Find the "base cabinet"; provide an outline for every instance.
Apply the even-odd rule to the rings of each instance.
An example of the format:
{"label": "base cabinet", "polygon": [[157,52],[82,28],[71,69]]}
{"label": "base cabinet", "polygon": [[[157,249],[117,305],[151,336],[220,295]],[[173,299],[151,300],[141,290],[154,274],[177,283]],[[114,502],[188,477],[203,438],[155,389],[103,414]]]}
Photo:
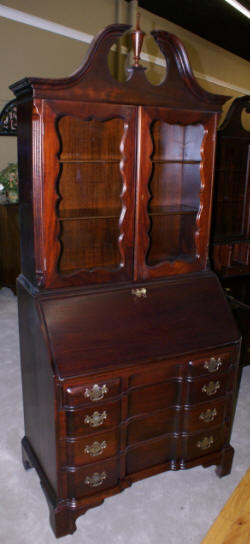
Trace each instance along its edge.
{"label": "base cabinet", "polygon": [[[217,465],[219,474],[224,475],[230,472],[233,451],[230,445],[230,438],[239,353],[237,334],[234,342],[226,342],[232,317],[228,307],[224,306],[223,331],[219,324],[216,333],[211,327],[214,304],[225,305],[224,296],[217,279],[210,273],[206,280],[217,292],[216,300],[208,299],[200,319],[206,321],[200,325],[202,331],[206,323],[206,343],[221,340],[221,344],[184,354],[168,354],[169,343],[165,343],[165,355],[152,357],[156,342],[165,337],[172,321],[175,301],[171,304],[170,292],[177,287],[170,283],[147,286],[148,297],[136,302],[129,289],[106,292],[98,295],[85,293],[63,295],[31,296],[22,284],[18,283],[22,357],[27,361],[27,349],[31,358],[23,370],[23,381],[26,436],[23,441],[25,466],[33,466],[37,469],[50,506],[55,534],[61,536],[75,530],[75,519],[90,507],[98,505],[103,499],[125,488],[134,481],[165,470],[176,470],[198,465]],[[159,304],[159,315],[149,320],[148,326],[151,331],[150,342],[144,337],[148,347],[146,361],[141,352],[142,338],[136,338],[133,351],[126,352],[127,339],[138,323],[140,314],[147,315],[155,298],[163,300],[164,314]],[[118,305],[127,295],[134,316],[128,320],[122,304],[119,322],[121,329],[117,329],[112,321],[113,307],[108,301],[115,296]],[[38,317],[41,325],[34,330],[34,338],[27,346],[24,337],[30,322],[37,323]],[[82,331],[91,326],[91,315],[94,322],[98,319],[98,329],[91,342],[91,335],[82,335]],[[192,294],[190,278],[178,286],[181,298],[184,292]],[[98,332],[108,340],[106,351],[99,351]],[[200,340],[200,330],[194,320],[194,345]],[[34,420],[34,409],[38,420],[43,417],[44,427],[38,429]],[[44,413],[44,391],[47,390],[46,405],[54,408]],[[36,390],[35,407],[30,404],[32,390]],[[113,361],[109,350],[114,351],[119,336],[116,357]],[[179,336],[183,339],[183,330],[179,329],[175,342],[179,346]],[[189,315],[181,322],[185,331]],[[103,363],[97,368],[98,352]],[[205,286],[203,276],[200,280],[202,292]],[[71,341],[65,333],[70,330]],[[49,459],[51,474],[47,473]],[[44,382],[37,380],[42,374]],[[63,310],[66,303],[68,314]],[[51,354],[54,365],[50,366]],[[42,446],[47,443],[47,452]],[[38,463],[36,449],[40,457]],[[101,303],[103,297],[107,302]],[[196,279],[196,290],[199,283]]]}

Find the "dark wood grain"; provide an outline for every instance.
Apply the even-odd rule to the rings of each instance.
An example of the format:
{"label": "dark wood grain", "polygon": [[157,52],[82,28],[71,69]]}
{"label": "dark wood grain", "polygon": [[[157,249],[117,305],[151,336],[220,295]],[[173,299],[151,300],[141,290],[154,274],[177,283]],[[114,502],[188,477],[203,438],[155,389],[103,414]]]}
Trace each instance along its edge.
{"label": "dark wood grain", "polygon": [[[129,68],[127,81],[117,82],[109,72],[107,56],[111,46],[129,27],[125,25],[110,25],[95,39],[85,62],[71,77],[56,80],[28,78],[11,86],[17,97],[22,269],[18,281],[19,318],[25,425],[25,436],[22,445],[24,467],[36,469],[49,505],[51,525],[56,537],[74,533],[77,517],[138,480],[168,470],[215,465],[220,476],[230,472],[233,451],[229,443],[233,419],[240,337],[219,281],[209,268],[208,249],[210,231],[216,128],[224,97],[205,92],[195,80],[185,51],[179,39],[167,32],[153,31],[153,36],[167,60],[167,76],[160,85],[150,85],[140,64]],[[211,382],[220,384],[210,396],[203,391]]]}

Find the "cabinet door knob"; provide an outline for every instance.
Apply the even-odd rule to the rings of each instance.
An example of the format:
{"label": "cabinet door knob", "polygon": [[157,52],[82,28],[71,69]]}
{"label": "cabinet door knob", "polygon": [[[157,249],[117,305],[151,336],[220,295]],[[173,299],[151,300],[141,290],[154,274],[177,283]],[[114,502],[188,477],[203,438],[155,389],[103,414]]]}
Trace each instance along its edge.
{"label": "cabinet door knob", "polygon": [[97,427],[102,425],[107,418],[107,413],[108,412],[104,411],[101,413],[100,413],[97,411],[96,411],[90,416],[91,415],[86,415],[84,421],[84,423],[92,427]]}
{"label": "cabinet door knob", "polygon": [[102,485],[104,481],[107,477],[107,473],[104,471],[101,473],[96,472],[91,476],[86,476],[85,480],[85,484],[90,486],[92,487],[96,487]]}
{"label": "cabinet door knob", "polygon": [[197,442],[197,447],[203,449],[201,450],[205,450],[211,447],[214,442],[213,436],[209,436],[211,437],[205,437],[200,441]]}
{"label": "cabinet door knob", "polygon": [[202,388],[202,392],[206,393],[209,396],[216,394],[217,390],[221,389],[220,388],[220,384],[219,381],[213,382],[215,381],[210,381],[208,385],[204,385]]}
{"label": "cabinet door knob", "polygon": [[204,422],[208,423],[213,421],[217,415],[217,411],[215,407],[214,409],[208,409],[204,412],[201,412],[199,419],[204,421]]}
{"label": "cabinet door knob", "polygon": [[212,357],[207,361],[205,361],[204,366],[205,369],[209,371],[208,372],[212,373],[218,371],[218,370],[222,365],[222,363],[221,358],[215,359],[217,358]]}
{"label": "cabinet door knob", "polygon": [[105,383],[101,386],[97,385],[99,384],[94,384],[92,388],[93,389],[90,389],[86,388],[84,394],[85,398],[89,398],[92,401],[98,401],[102,399],[107,392],[108,394],[108,389]]}
{"label": "cabinet door knob", "polygon": [[106,447],[107,447],[107,442],[105,441],[100,442],[96,441],[94,441],[92,445],[86,445],[86,447],[84,449],[84,453],[87,454],[88,454],[93,457],[101,455]]}

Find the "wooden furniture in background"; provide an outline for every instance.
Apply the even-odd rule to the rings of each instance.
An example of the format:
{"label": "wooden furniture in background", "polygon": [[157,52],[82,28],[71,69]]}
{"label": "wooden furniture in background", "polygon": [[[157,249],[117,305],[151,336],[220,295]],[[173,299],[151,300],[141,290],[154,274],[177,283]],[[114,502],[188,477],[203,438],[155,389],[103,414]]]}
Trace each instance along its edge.
{"label": "wooden furniture in background", "polygon": [[139,61],[141,32],[134,33],[135,61],[125,82],[117,82],[109,72],[107,54],[114,43],[129,27],[125,25],[111,25],[104,30],[93,43],[84,65],[69,78],[54,80],[28,78],[11,86],[18,100],[18,121],[22,270],[18,283],[19,317],[25,424],[23,459],[25,468],[36,467],[49,504],[51,523],[57,537],[74,532],[76,518],[90,508],[142,478],[167,470],[216,465],[218,476],[230,473],[233,453],[230,442],[240,338],[218,279],[208,266],[208,249],[216,127],[225,97],[208,94],[195,81],[183,46],[175,36],[161,31],[151,33],[167,60],[167,77],[156,87],[148,82]]}
{"label": "wooden furniture in background", "polygon": [[250,273],[250,132],[243,127],[241,118],[243,110],[250,114],[250,96],[246,95],[233,101],[226,117],[218,132],[217,153],[215,175],[214,210],[213,227],[213,262],[214,268],[221,277],[233,276]]}
{"label": "wooden furniture in background", "polygon": [[228,295],[234,315],[236,319],[242,335],[241,364],[250,364],[250,358],[250,131],[244,128],[242,122],[242,112],[250,114],[250,96],[246,95],[233,101],[224,122],[218,132],[217,156],[215,174],[215,182],[212,247],[213,257],[213,265]]}
{"label": "wooden furniture in background", "polygon": [[[0,287],[10,287],[15,293],[16,287],[16,279],[20,272],[20,236],[19,229],[18,204],[14,203],[6,203],[0,202]],[[4,107],[0,113],[0,136],[17,136],[17,114],[16,101],[11,99]]]}
{"label": "wooden furniture in background", "polygon": [[10,287],[15,293],[16,287],[16,279],[19,273],[20,261],[20,242],[19,227],[18,204],[12,203],[0,203],[0,287]]}

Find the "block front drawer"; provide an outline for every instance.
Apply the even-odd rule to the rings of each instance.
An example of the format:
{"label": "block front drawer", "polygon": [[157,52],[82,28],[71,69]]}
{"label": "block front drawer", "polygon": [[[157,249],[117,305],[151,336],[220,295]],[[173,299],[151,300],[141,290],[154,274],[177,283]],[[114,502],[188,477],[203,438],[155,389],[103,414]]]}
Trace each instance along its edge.
{"label": "block front drawer", "polygon": [[134,444],[137,442],[147,440],[158,436],[176,431],[179,426],[180,410],[178,410],[174,407],[171,407],[166,410],[161,410],[147,417],[138,417],[134,418],[129,422],[127,430],[127,440],[128,444]]}
{"label": "block front drawer", "polygon": [[137,446],[134,446],[128,449],[127,456],[127,473],[129,474],[160,464],[168,462],[170,460],[175,458],[176,448],[176,438],[172,435],[167,435],[160,438],[153,440],[145,442]]}
{"label": "block front drawer", "polygon": [[184,412],[184,430],[188,432],[196,431],[200,429],[204,429],[208,428],[212,426],[220,425],[225,417],[228,404],[228,398],[223,398],[221,399],[216,399],[208,402],[202,403],[197,406],[193,407],[185,407]]}
{"label": "block front drawer", "polygon": [[98,406],[89,406],[83,410],[66,411],[66,435],[70,437],[79,436],[98,432],[99,430],[103,430],[118,425],[120,421],[120,416],[121,412],[120,401],[112,401],[114,402],[98,403]]}
{"label": "block front drawer", "polygon": [[185,460],[189,460],[197,458],[203,455],[206,455],[221,449],[223,447],[228,431],[227,427],[224,424],[224,426],[214,429],[207,430],[201,433],[198,433],[184,439],[184,448],[183,446],[184,456]]}
{"label": "block front drawer", "polygon": [[198,376],[204,374],[210,376],[215,376],[220,372],[224,373],[233,362],[234,364],[233,357],[233,351],[225,352],[211,353],[205,357],[195,360],[190,359],[188,363],[188,372],[190,376]]}
{"label": "block front drawer", "polygon": [[94,435],[90,435],[87,437],[70,442],[67,440],[65,445],[66,451],[66,464],[70,466],[77,466],[95,462],[99,459],[105,459],[113,456],[119,451],[119,443],[120,433],[118,428],[117,430],[108,431]]}
{"label": "block front drawer", "polygon": [[98,381],[86,384],[86,383],[74,385],[65,385],[63,392],[63,404],[67,406],[74,406],[83,405],[89,403],[96,407],[101,401],[117,396],[120,392],[120,378],[112,381]]}
{"label": "block front drawer", "polygon": [[181,385],[176,379],[171,381],[152,386],[134,390],[129,392],[128,399],[128,412],[129,416],[145,413],[151,412],[157,410],[166,408],[179,403],[181,392]]}
{"label": "block front drawer", "polygon": [[114,458],[96,463],[72,470],[67,470],[68,494],[69,498],[75,498],[77,499],[96,494],[114,486],[117,485],[119,478],[119,464],[120,466],[119,458]]}
{"label": "block front drawer", "polygon": [[187,387],[187,395],[186,402],[191,404],[203,402],[216,398],[224,396],[226,392],[232,390],[232,372],[228,372],[227,374],[221,375],[217,377],[206,377],[201,379],[197,379],[188,382]]}

